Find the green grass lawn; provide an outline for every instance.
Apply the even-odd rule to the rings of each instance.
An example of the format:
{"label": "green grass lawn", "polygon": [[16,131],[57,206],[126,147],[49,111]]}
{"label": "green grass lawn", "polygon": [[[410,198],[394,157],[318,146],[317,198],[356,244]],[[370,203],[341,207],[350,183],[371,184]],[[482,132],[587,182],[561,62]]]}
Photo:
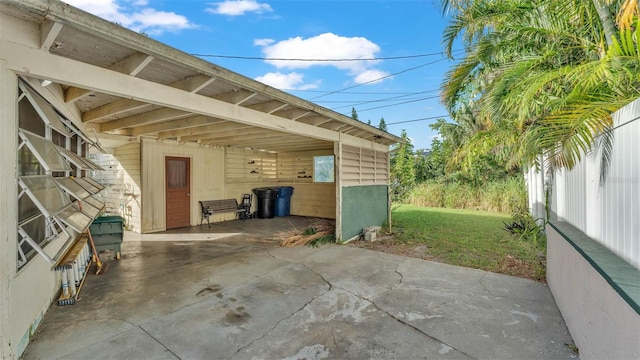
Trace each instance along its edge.
{"label": "green grass lawn", "polygon": [[539,255],[545,253],[544,241],[536,246],[507,232],[503,228],[505,222],[509,222],[510,216],[505,214],[468,210],[418,207],[410,205],[394,205],[392,212],[392,231],[396,245],[418,249],[425,254],[416,254],[420,257],[448,263],[454,265],[474,268],[544,281],[545,275],[544,260]]}

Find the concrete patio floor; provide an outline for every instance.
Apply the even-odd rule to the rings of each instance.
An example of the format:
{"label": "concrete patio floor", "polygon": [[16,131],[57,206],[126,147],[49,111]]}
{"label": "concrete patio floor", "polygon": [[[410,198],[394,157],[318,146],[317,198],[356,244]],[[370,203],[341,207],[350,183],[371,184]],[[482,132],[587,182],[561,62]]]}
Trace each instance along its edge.
{"label": "concrete patio floor", "polygon": [[350,246],[328,245],[317,248],[280,248],[272,234],[285,228],[306,228],[309,218],[287,217],[283,218],[235,221],[156,234],[125,238],[122,260],[109,260],[105,274],[88,276],[80,302],[70,306],[52,306],[24,355],[24,359],[411,359],[574,359],[578,357],[564,345],[573,341],[546,285],[529,280],[371,251]]}

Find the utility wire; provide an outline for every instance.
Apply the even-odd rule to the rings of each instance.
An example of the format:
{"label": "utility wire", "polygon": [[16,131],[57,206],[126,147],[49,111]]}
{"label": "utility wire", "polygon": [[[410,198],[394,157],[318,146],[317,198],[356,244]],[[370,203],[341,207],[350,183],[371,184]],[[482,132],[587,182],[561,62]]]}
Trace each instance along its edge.
{"label": "utility wire", "polygon": [[365,101],[367,100],[361,100],[356,102],[349,100],[322,101],[318,101],[315,103],[322,104],[348,104],[350,105],[345,105],[332,108],[334,110],[344,108],[349,108],[353,107],[357,109],[356,107],[360,105],[374,103],[379,103],[396,101],[403,100],[418,100],[436,98],[437,96],[425,98],[426,97],[414,97],[406,98],[410,95],[402,95],[402,96],[387,98]]}
{"label": "utility wire", "polygon": [[394,104],[385,105],[376,107],[358,110],[356,111],[360,112],[363,112],[371,110],[389,107],[401,105],[409,103],[411,103],[426,100],[428,99],[439,98],[439,96],[433,96],[431,97],[425,97],[423,98],[406,101],[401,102]]}
{"label": "utility wire", "polygon": [[[321,100],[316,103],[326,104],[331,103],[347,103],[354,107],[360,105],[369,103],[382,102],[396,100],[400,98],[405,98],[409,96],[432,93],[435,91],[420,91],[422,92],[404,93],[400,95],[393,96],[380,99],[368,100]],[[437,91],[439,90],[434,90]]]}
{"label": "utility wire", "polygon": [[[423,93],[436,92],[441,89],[431,89],[420,92],[353,92],[345,91],[340,93],[344,94],[348,94],[369,95],[411,95],[419,93]],[[284,91],[295,92],[307,92],[324,93],[328,93],[331,91],[316,90],[312,90],[290,89],[280,89]]]}
{"label": "utility wire", "polygon": [[447,60],[445,57],[441,59],[430,62],[414,67],[407,69],[394,73],[375,79],[359,84],[330,92],[326,93],[326,94],[310,98],[309,100],[314,100],[326,96],[333,94],[342,92],[342,91],[351,89],[375,82],[397,75],[411,71],[427,66],[431,65],[435,63]]}
{"label": "utility wire", "polygon": [[[370,110],[388,107],[400,105],[414,102],[426,100],[431,99],[435,99],[441,97],[438,95],[434,96],[433,96],[417,98],[407,99],[404,101],[393,104],[384,105],[376,107],[364,109],[359,109],[361,110],[356,109],[358,113]],[[395,99],[392,98],[388,99],[384,99],[365,102],[355,105],[362,105],[362,104],[379,102],[388,101],[392,101]],[[336,109],[346,108],[351,106],[341,106],[337,108]]]}
{"label": "utility wire", "polygon": [[432,53],[402,56],[384,57],[362,58],[340,58],[336,59],[322,58],[280,58],[258,57],[226,55],[210,54],[189,54],[193,56],[204,57],[226,58],[229,59],[252,60],[273,61],[290,61],[313,62],[338,62],[361,61],[391,60],[406,59],[444,55],[445,55],[444,51],[443,52]]}
{"label": "utility wire", "polygon": [[438,116],[428,117],[415,119],[402,121],[387,123],[385,124],[388,125],[394,125],[398,124],[416,122],[430,120],[442,118],[447,117],[451,117],[448,115],[442,115]]}

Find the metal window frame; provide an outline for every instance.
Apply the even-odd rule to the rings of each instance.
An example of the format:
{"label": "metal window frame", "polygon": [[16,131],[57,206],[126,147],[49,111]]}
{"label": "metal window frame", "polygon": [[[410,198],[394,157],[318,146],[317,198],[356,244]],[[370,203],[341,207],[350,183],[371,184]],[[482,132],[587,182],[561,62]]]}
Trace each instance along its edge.
{"label": "metal window frame", "polygon": [[[22,144],[19,145],[18,150],[25,146],[29,149],[36,158],[45,169],[48,172],[58,171],[67,172],[72,170],[68,164],[64,157],[62,157],[51,140],[47,139],[23,129],[18,129],[18,137],[22,140]],[[41,153],[40,149],[38,149],[37,141],[42,141],[41,144],[45,146],[48,154],[59,159],[60,164],[52,164],[47,161],[46,154]],[[65,167],[58,167],[63,163]]]}
{"label": "metal window frame", "polygon": [[91,146],[95,147],[97,149],[102,153],[106,153],[106,151],[102,148],[98,142],[96,136],[96,141],[91,140],[91,139],[75,126],[75,125],[72,121],[67,119],[61,116],[60,120],[69,128],[73,135],[74,134],[79,136],[83,141]]}
{"label": "metal window frame", "polygon": [[[18,176],[18,182],[20,189],[18,197],[28,196],[39,212],[18,223],[17,266],[18,270],[28,263],[34,252],[40,255],[50,263],[55,264],[75,240],[75,235],[86,232],[91,223],[104,210],[105,204],[90,196],[104,190],[104,186],[88,178],[70,178],[80,188],[87,193],[74,192],[73,186],[63,186],[66,181],[57,181],[51,174],[55,172],[64,172],[68,177],[73,170],[70,164],[82,171],[105,170],[91,161],[68,149],[71,138],[75,135],[79,136],[78,146],[83,145],[81,140],[104,152],[98,144],[92,141],[70,121],[58,113],[53,105],[21,79],[18,84],[21,92],[17,100],[19,102],[26,98],[45,125],[45,137],[35,134],[21,128],[17,129],[20,141],[18,151],[25,147],[29,150],[44,169],[47,175]],[[44,237],[39,243],[29,235],[24,226],[43,217],[44,221]],[[57,209],[47,208],[54,203],[43,204],[34,191],[56,192],[62,203],[56,202]],[[58,250],[55,256],[51,257],[43,248],[53,240],[63,233],[69,238]],[[47,184],[41,189],[31,189],[29,184],[34,185],[38,183],[25,181],[29,177],[38,177],[47,178]],[[54,144],[51,138],[53,130],[66,138],[66,148]],[[26,254],[23,248],[25,243],[32,247]]]}
{"label": "metal window frame", "polygon": [[96,170],[103,171],[104,169],[91,161],[77,154],[72,151],[56,145],[54,145],[60,154],[61,156],[81,170],[85,170],[90,171]]}
{"label": "metal window frame", "polygon": [[[18,269],[25,265],[29,260],[29,254],[24,253],[22,246],[25,242],[48,262],[55,264],[75,238],[74,235],[86,232],[86,231],[95,217],[89,214],[96,213],[96,217],[99,212],[80,211],[80,205],[74,206],[75,203],[70,200],[53,176],[49,175],[33,175],[32,177],[47,178],[52,186],[46,188],[46,191],[58,191],[61,196],[69,201],[58,209],[51,209],[42,203],[34,191],[25,181],[26,176],[18,178],[18,182],[21,189],[19,197],[27,195],[41,213],[31,217],[18,224],[18,233],[20,237],[18,244],[18,257],[17,261]],[[23,226],[40,217],[44,215],[46,235],[45,238],[39,243],[29,235]],[[61,235],[61,233],[65,233],[68,237],[67,242],[61,247],[53,258],[45,252],[42,245],[46,245],[53,239]],[[88,202],[86,206],[93,206]]]}
{"label": "metal window frame", "polygon": [[22,81],[19,81],[19,87],[23,93],[45,124],[48,127],[67,137],[71,137],[71,135],[65,126],[60,116],[56,111],[53,106],[36,91],[32,89],[29,85]]}
{"label": "metal window frame", "polygon": [[81,186],[76,180],[76,178],[70,177],[63,178],[54,178],[54,179],[63,191],[77,200],[72,204],[78,210],[95,219],[106,206],[104,203],[92,197],[90,192]]}

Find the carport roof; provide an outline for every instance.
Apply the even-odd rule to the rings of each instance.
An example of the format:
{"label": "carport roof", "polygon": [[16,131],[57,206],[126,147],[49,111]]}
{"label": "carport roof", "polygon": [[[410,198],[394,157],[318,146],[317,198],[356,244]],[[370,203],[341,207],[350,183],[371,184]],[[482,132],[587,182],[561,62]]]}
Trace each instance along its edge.
{"label": "carport roof", "polygon": [[204,145],[245,148],[279,152],[330,149],[335,141],[365,144],[371,142],[386,146],[403,141],[399,137],[208,62],[56,0],[1,0],[1,11],[38,26],[40,30],[38,49],[10,43],[3,39],[2,48],[8,59],[9,67],[19,68],[18,63],[24,63],[25,75],[59,83],[64,92],[64,101],[69,105],[75,105],[85,127],[94,129],[105,138],[112,134],[127,138],[141,136],[198,143]]}

